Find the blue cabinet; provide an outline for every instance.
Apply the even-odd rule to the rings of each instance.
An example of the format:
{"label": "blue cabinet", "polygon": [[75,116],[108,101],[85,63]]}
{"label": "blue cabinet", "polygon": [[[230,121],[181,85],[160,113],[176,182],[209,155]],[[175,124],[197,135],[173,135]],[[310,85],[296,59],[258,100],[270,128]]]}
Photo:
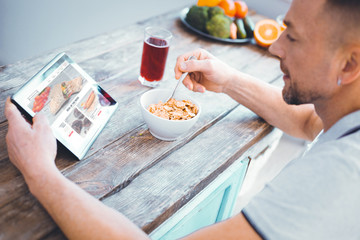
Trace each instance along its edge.
{"label": "blue cabinet", "polygon": [[231,166],[222,173],[210,184],[187,204],[183,207],[175,214],[156,229],[150,234],[151,239],[167,240],[171,240],[180,238],[203,227],[210,225],[228,218],[231,216],[233,208],[248,166],[248,159],[235,161]]}

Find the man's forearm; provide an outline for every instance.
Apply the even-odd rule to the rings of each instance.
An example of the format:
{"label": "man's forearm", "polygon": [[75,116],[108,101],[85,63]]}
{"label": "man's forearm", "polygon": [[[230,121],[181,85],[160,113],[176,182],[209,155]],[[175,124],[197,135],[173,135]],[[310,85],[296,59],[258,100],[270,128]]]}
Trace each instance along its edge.
{"label": "man's forearm", "polygon": [[315,112],[313,105],[302,105],[298,106],[292,105],[288,105],[283,99],[281,89],[273,86],[241,72],[235,71],[229,84],[224,88],[224,92],[234,99],[260,116],[270,124],[295,137],[302,138],[308,140],[312,140],[322,128],[321,122]]}
{"label": "man's forearm", "polygon": [[148,239],[145,233],[124,216],[120,213],[113,209],[108,207],[87,193],[75,184],[66,178],[57,170],[52,172],[48,172],[43,175],[41,180],[28,180],[30,190],[46,209],[67,237],[71,239]]}

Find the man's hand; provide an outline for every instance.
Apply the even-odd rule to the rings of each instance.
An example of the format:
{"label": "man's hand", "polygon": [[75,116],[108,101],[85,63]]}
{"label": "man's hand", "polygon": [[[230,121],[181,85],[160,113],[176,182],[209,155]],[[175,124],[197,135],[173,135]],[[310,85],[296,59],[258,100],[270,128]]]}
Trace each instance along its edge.
{"label": "man's hand", "polygon": [[50,126],[45,116],[41,114],[37,114],[33,119],[33,126],[27,123],[15,106],[11,103],[8,97],[5,107],[5,114],[9,124],[8,133],[6,137],[8,149],[9,157],[12,162],[23,174],[32,194],[38,199],[69,239],[148,239],[145,233],[123,215],[115,210],[103,204],[61,174],[58,170],[54,161],[56,154],[56,140],[52,133]]}
{"label": "man's hand", "polygon": [[[193,91],[199,92],[203,92],[206,90],[217,92],[223,92],[226,87],[230,82],[232,80],[236,70],[227,65],[212,55],[208,52],[202,49],[196,50],[182,55],[177,58],[177,62],[175,68],[175,78],[178,79],[180,78],[182,73],[189,72],[188,76],[184,79],[183,84],[189,89]],[[186,61],[191,56],[195,56],[198,60],[192,60]]]}
{"label": "man's hand", "polygon": [[41,114],[37,114],[33,119],[33,125],[30,125],[22,116],[16,107],[10,102],[10,98],[8,98],[5,107],[5,115],[8,120],[8,132],[6,138],[8,154],[11,161],[21,172],[24,176],[27,182],[35,179],[40,180],[42,174],[50,171],[57,170],[54,161],[57,149],[56,141],[49,124],[45,116]]}

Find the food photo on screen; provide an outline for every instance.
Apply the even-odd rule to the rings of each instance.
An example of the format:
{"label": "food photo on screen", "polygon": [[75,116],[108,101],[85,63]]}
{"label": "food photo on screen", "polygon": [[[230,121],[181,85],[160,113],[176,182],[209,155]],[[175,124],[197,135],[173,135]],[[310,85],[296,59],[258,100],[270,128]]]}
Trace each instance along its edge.
{"label": "food photo on screen", "polygon": [[28,106],[35,113],[42,112],[47,116],[50,123],[53,123],[57,117],[62,113],[62,109],[75,98],[76,95],[82,90],[84,86],[87,82],[70,64],[65,69],[55,76],[48,86],[46,86],[39,94],[36,90],[30,97],[30,102]]}

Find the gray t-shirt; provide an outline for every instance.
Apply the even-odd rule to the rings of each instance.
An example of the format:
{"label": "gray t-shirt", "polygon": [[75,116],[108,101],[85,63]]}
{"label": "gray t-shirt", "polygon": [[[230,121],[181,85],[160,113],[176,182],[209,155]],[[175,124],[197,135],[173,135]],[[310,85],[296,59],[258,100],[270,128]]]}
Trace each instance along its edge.
{"label": "gray t-shirt", "polygon": [[253,227],[264,239],[302,239],[360,239],[360,130],[346,136],[342,136],[360,126],[360,110],[348,115],[341,119],[326,132],[320,134],[312,146],[300,157],[290,162],[273,181],[266,185],[264,189],[244,208],[242,212]]}

